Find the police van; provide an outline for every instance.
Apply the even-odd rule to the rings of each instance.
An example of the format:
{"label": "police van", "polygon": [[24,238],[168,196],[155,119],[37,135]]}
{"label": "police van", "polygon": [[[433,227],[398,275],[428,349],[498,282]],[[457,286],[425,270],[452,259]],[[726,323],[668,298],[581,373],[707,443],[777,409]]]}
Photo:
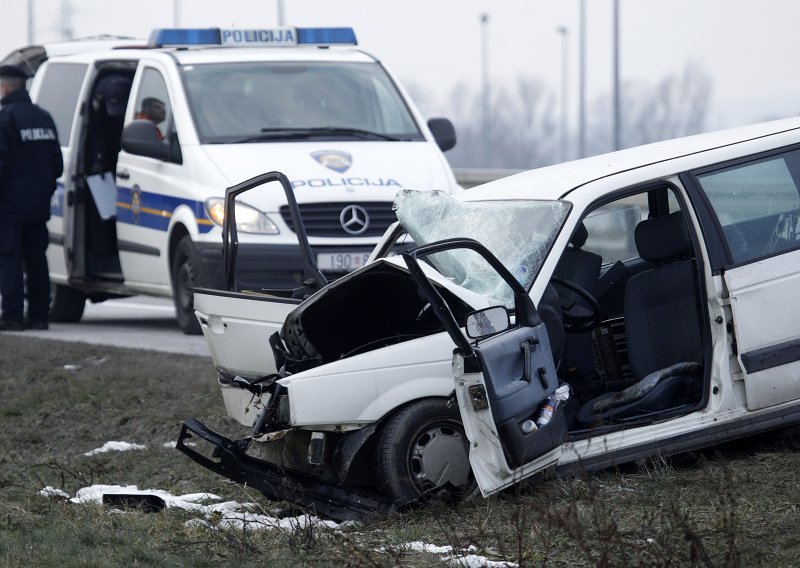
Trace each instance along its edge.
{"label": "police van", "polygon": [[[48,257],[52,281],[51,320],[80,321],[86,302],[142,293],[174,298],[178,322],[184,333],[199,333],[191,291],[192,287],[222,288],[222,231],[225,188],[271,170],[285,171],[291,182],[317,264],[326,276],[340,276],[364,264],[378,238],[395,219],[391,204],[399,189],[459,191],[443,152],[455,146],[453,123],[440,117],[425,121],[396,80],[376,58],[354,47],[357,39],[351,28],[281,28],[264,30],[156,29],[147,41],[93,40],[85,52],[50,56],[42,48],[13,53],[15,63],[38,69],[31,86],[32,99],[53,114],[64,155],[65,173],[52,200]],[[266,191],[236,203],[235,216],[239,237],[238,284],[241,289],[293,289],[303,285],[304,269],[285,194]]]}

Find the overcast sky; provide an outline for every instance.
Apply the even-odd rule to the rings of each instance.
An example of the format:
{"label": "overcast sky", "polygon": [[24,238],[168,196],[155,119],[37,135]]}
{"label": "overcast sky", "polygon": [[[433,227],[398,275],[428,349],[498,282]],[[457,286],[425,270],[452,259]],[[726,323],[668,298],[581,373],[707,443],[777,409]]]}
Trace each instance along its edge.
{"label": "overcast sky", "polygon": [[[560,86],[561,42],[557,27],[568,27],[570,123],[576,124],[578,73],[578,21],[580,0],[405,0],[399,3],[382,0],[283,0],[284,23],[297,26],[353,26],[361,48],[378,57],[404,82],[439,98],[437,114],[447,115],[446,96],[460,81],[480,85],[481,34],[480,13],[487,13],[489,75],[494,84],[523,75],[542,79],[556,94]],[[679,73],[689,61],[700,65],[713,79],[713,95],[708,127],[725,127],[800,113],[800,32],[800,3],[795,0],[620,0],[621,81],[625,82],[654,82],[671,73]],[[33,0],[36,43],[60,40],[64,21],[76,37],[97,34],[115,34],[145,38],[152,28],[173,26],[175,14],[171,0]],[[180,26],[269,27],[278,24],[278,0],[179,0]],[[587,0],[586,101],[611,92],[612,0]],[[0,22],[0,54],[27,44],[27,0],[4,0]],[[63,6],[68,5],[72,16],[64,16]]]}

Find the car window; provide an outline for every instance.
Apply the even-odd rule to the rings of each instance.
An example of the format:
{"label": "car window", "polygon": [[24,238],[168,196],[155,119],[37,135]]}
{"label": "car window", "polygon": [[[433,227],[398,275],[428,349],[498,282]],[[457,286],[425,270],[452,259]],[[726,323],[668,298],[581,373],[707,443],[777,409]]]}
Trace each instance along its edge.
{"label": "car window", "polygon": [[624,261],[638,257],[634,237],[634,229],[637,224],[648,217],[649,210],[646,192],[637,195],[624,198],[601,206],[591,212],[583,221],[588,233],[586,241],[582,248],[600,255],[604,266],[619,261]]}
{"label": "car window", "polygon": [[172,112],[166,84],[160,72],[152,68],[145,68],[142,77],[135,102],[134,119],[146,119],[154,122],[158,130],[158,134],[161,139],[167,136],[172,117]]}
{"label": "car window", "polygon": [[51,114],[57,128],[60,145],[66,147],[69,143],[78,99],[88,66],[84,64],[51,64],[47,68],[37,95],[37,103]]}
{"label": "car window", "polygon": [[800,176],[800,151],[796,150],[783,154],[724,168],[696,176],[700,186],[705,193],[720,223],[733,261],[739,263],[796,248],[800,245],[798,222],[800,218],[800,194],[797,189]]}

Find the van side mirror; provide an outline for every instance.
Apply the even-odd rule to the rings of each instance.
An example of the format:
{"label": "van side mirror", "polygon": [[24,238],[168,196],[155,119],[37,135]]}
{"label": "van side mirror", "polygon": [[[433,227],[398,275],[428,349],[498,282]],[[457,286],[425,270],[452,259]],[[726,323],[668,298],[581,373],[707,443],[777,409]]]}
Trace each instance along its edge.
{"label": "van side mirror", "polygon": [[510,320],[507,309],[503,306],[496,306],[476,311],[467,315],[466,322],[466,330],[467,336],[474,339],[478,339],[499,333],[508,329],[510,325]]}
{"label": "van side mirror", "polygon": [[131,154],[144,156],[165,161],[170,161],[169,144],[161,140],[156,125],[152,121],[145,119],[138,119],[129,123],[123,128],[121,140],[121,146],[123,150]]}
{"label": "van side mirror", "polygon": [[453,148],[456,144],[456,133],[452,122],[446,118],[432,118],[428,120],[428,126],[437,144],[442,151],[445,152]]}

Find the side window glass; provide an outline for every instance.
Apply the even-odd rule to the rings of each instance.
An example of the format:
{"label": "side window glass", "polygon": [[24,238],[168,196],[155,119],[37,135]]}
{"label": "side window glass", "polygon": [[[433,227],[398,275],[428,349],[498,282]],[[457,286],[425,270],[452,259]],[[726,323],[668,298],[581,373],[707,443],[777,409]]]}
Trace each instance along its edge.
{"label": "side window glass", "polygon": [[84,64],[52,64],[47,69],[37,95],[37,104],[49,112],[52,116],[58,132],[60,145],[65,147],[69,145],[77,104],[88,66]]}
{"label": "side window glass", "polygon": [[583,221],[588,233],[586,241],[582,248],[600,255],[603,265],[613,264],[617,261],[624,261],[638,257],[634,237],[634,229],[637,224],[648,217],[649,210],[646,192],[637,195],[624,198],[602,206],[592,211]]}
{"label": "side window glass", "polygon": [[722,169],[697,176],[698,181],[712,206],[721,226],[734,262],[738,263],[796,248],[800,245],[799,223],[800,219],[800,194],[797,189],[800,176],[800,150],[792,152]]}
{"label": "side window glass", "polygon": [[159,137],[163,140],[169,135],[169,130],[172,123],[172,113],[167,88],[161,73],[151,68],[145,68],[135,102],[135,119],[145,119],[150,120],[156,125]]}

